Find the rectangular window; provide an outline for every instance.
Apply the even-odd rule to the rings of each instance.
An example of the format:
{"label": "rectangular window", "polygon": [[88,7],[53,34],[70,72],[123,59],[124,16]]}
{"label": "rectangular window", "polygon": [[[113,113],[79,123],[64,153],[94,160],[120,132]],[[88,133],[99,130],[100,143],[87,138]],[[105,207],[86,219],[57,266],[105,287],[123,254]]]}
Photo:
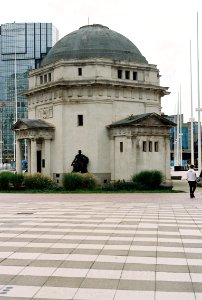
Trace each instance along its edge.
{"label": "rectangular window", "polygon": [[42,159],[42,168],[45,168],[45,159]]}
{"label": "rectangular window", "polygon": [[83,115],[78,115],[77,118],[77,122],[78,126],[83,126]]}
{"label": "rectangular window", "polygon": [[51,73],[48,73],[48,80],[50,83],[51,79]]}
{"label": "rectangular window", "polygon": [[133,72],[133,80],[137,80],[137,72]]}
{"label": "rectangular window", "polygon": [[119,69],[118,72],[118,78],[121,79],[122,79],[122,70]]}
{"label": "rectangular window", "polygon": [[146,141],[143,141],[143,152],[146,152],[147,150],[147,145]]}
{"label": "rectangular window", "polygon": [[120,142],[120,152],[123,152],[123,142]]}
{"label": "rectangular window", "polygon": [[82,76],[82,68],[78,68],[78,76]]}
{"label": "rectangular window", "polygon": [[130,71],[125,71],[125,79],[129,80],[130,78]]}
{"label": "rectangular window", "polygon": [[47,83],[47,74],[45,74],[44,77],[44,83]]}
{"label": "rectangular window", "polygon": [[43,76],[40,76],[40,84],[43,84]]}
{"label": "rectangular window", "polygon": [[155,145],[155,152],[158,152],[159,150],[158,142],[155,142],[154,147]]}
{"label": "rectangular window", "polygon": [[152,152],[152,141],[149,141],[149,152]]}

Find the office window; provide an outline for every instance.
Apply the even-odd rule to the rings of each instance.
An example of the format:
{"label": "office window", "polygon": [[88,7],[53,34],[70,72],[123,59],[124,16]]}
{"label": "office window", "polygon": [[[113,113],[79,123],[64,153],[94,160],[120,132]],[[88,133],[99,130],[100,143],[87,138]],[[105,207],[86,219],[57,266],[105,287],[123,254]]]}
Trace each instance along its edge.
{"label": "office window", "polygon": [[79,126],[83,126],[83,115],[78,115],[77,118],[77,125]]}
{"label": "office window", "polygon": [[78,68],[78,75],[81,76],[82,76],[82,68]]}
{"label": "office window", "polygon": [[146,152],[147,150],[147,145],[146,141],[143,141],[143,152]]}
{"label": "office window", "polygon": [[130,71],[125,71],[125,79],[129,80],[130,78]]}
{"label": "office window", "polygon": [[118,72],[118,78],[121,79],[122,79],[122,70],[119,69]]}
{"label": "office window", "polygon": [[133,80],[137,80],[137,72],[133,72]]}
{"label": "office window", "polygon": [[152,141],[149,141],[149,152],[152,152]]}
{"label": "office window", "polygon": [[120,152],[123,152],[123,142],[120,142]]}
{"label": "office window", "polygon": [[158,152],[159,151],[159,147],[158,142],[155,142],[154,146],[155,150],[155,152]]}

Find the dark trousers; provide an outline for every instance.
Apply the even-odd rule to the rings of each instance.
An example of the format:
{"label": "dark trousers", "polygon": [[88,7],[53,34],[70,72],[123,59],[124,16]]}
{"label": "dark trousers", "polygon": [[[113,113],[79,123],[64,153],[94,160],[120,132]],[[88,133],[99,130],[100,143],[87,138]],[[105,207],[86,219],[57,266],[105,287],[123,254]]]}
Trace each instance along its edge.
{"label": "dark trousers", "polygon": [[191,197],[194,196],[194,193],[196,189],[196,181],[188,181],[190,189],[190,195]]}

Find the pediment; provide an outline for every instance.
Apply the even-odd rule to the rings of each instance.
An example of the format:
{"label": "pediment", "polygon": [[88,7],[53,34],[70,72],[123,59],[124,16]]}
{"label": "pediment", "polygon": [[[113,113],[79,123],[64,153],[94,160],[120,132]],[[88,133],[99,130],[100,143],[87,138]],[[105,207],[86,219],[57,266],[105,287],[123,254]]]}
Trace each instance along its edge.
{"label": "pediment", "polygon": [[30,128],[25,124],[21,123],[20,123],[17,127],[16,129],[21,130],[25,130]]}
{"label": "pediment", "polygon": [[14,130],[18,130],[35,129],[54,129],[54,125],[51,124],[41,119],[20,119],[13,125],[12,129]]}
{"label": "pediment", "polygon": [[146,113],[148,114],[132,115],[131,115],[126,118],[119,121],[113,123],[106,127],[108,127],[109,128],[135,126],[146,126],[150,127],[154,126],[161,126],[172,127],[176,126],[176,124],[169,120],[164,116],[160,115],[156,113]]}
{"label": "pediment", "polygon": [[141,121],[137,123],[141,125],[152,126],[160,126],[165,125],[165,124],[164,120],[160,119],[155,116],[151,116],[145,119],[141,120],[139,120]]}

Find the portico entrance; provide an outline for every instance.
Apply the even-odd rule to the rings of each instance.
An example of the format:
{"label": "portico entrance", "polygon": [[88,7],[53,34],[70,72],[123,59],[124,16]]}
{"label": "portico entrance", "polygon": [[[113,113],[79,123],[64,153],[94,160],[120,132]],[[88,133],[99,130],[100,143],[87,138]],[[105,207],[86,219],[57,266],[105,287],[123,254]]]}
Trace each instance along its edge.
{"label": "portico entrance", "polygon": [[28,173],[43,173],[47,175],[51,176],[51,163],[50,159],[51,155],[50,156],[51,147],[50,149],[51,142],[54,138],[54,126],[42,120],[37,120],[23,119],[18,121],[14,124],[13,129],[16,134],[16,169],[17,173],[22,173],[22,168],[21,164],[22,160],[22,149],[21,145],[23,140],[26,139],[27,143],[28,169]]}

